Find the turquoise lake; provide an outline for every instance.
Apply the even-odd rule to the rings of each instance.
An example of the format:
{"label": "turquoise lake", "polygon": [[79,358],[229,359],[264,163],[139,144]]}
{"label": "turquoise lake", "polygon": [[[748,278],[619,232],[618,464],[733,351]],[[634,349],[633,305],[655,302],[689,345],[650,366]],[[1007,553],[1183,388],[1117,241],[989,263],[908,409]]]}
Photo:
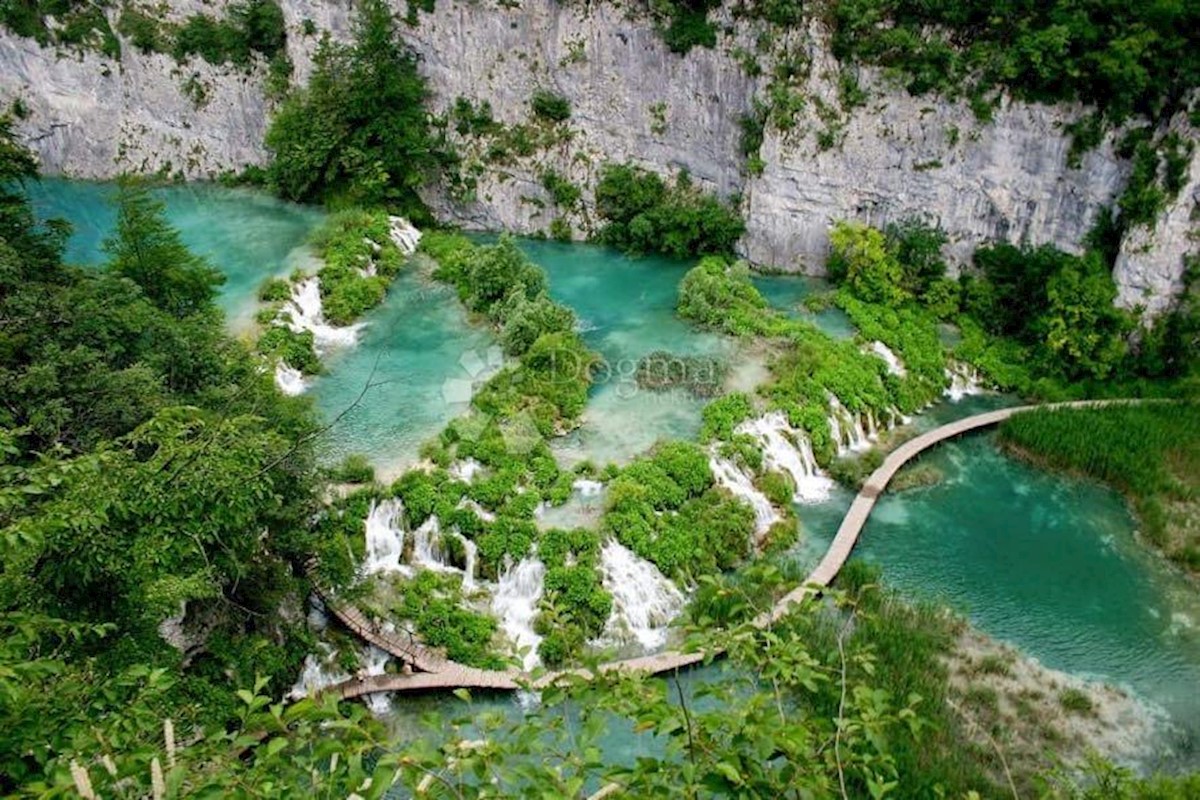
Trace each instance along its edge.
{"label": "turquoise lake", "polygon": [[[1177,727],[1172,761],[1196,761],[1200,732],[1200,592],[1135,541],[1136,524],[1118,495],[1100,486],[1040,471],[1002,454],[988,433],[941,445],[923,458],[945,475],[935,486],[883,496],[865,530],[856,554],[882,566],[886,580],[911,597],[938,599],[963,612],[986,634],[1013,643],[1051,668],[1111,681],[1166,709]],[[551,295],[576,310],[584,337],[610,367],[593,388],[583,427],[555,445],[563,459],[626,460],[663,437],[694,437],[702,402],[685,396],[631,391],[632,364],[651,350],[721,355],[737,363],[746,356],[723,337],[695,331],[673,316],[677,286],[690,264],[653,258],[633,259],[600,247],[522,240],[519,245],[549,273]],[[446,381],[481,380],[492,357],[492,336],[469,323],[454,294],[411,271],[399,278],[383,305],[369,314],[358,347],[331,355],[310,393],[326,420],[345,412],[325,443],[328,458],[363,451],[390,471],[415,458],[418,447],[463,409],[445,398]],[[185,241],[228,275],[220,300],[235,327],[253,316],[255,287],[266,277],[313,265],[303,243],[323,214],[248,191],[208,186],[171,186],[158,190]],[[102,263],[101,242],[113,226],[112,185],[48,180],[28,187],[40,215],[66,217],[75,227],[67,258],[80,264]],[[809,559],[830,540],[851,498],[840,491],[822,505],[798,507],[805,534],[800,557]],[[825,286],[803,278],[755,278],[772,304],[799,316],[802,298]],[[924,427],[1014,401],[989,395],[936,406],[915,423]],[[811,317],[834,336],[853,333],[843,317],[825,311]]]}

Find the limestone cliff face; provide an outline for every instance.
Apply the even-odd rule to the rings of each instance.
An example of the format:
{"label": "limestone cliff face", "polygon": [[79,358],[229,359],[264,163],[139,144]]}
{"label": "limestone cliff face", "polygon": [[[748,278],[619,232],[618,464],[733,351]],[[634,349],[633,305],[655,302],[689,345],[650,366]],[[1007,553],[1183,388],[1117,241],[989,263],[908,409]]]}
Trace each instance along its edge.
{"label": "limestone cliff face", "polygon": [[[717,48],[672,54],[644,16],[609,4],[565,4],[557,0],[526,0],[511,8],[459,0],[438,0],[435,11],[404,31],[429,79],[434,110],[445,113],[460,98],[489,102],[497,120],[512,127],[530,121],[530,96],[539,88],[568,97],[573,115],[556,135],[525,155],[499,160],[489,157],[489,143],[461,136],[457,142],[474,185],[469,191],[434,190],[428,198],[440,217],[472,227],[538,232],[562,216],[579,236],[593,229],[589,191],[604,160],[631,160],[663,173],[685,170],[704,187],[741,199],[749,227],[742,249],[758,265],[819,273],[831,220],[854,217],[878,224],[915,215],[940,224],[951,237],[949,256],[962,263],[979,243],[997,239],[1078,249],[1100,210],[1120,193],[1129,171],[1107,140],[1072,169],[1064,128],[1081,110],[1005,102],[985,124],[963,104],[909,95],[867,71],[858,75],[867,103],[829,118],[828,109],[838,106],[836,80],[839,70],[818,27],[794,33],[810,64],[799,90],[808,100],[786,133],[769,124],[759,153],[764,169],[751,177],[740,147],[741,119],[766,92],[768,78],[748,75],[744,54],[754,49],[754,25],[726,18]],[[201,178],[265,161],[262,139],[272,103],[264,96],[264,75],[138,53],[126,42],[119,64],[92,53],[57,52],[0,32],[0,104],[19,96],[31,113],[19,126],[50,172],[101,178],[126,170],[159,170]],[[1200,175],[1200,154],[1193,156],[1187,185],[1153,228],[1128,235],[1115,272],[1123,303],[1161,310],[1180,287],[1185,255],[1193,250]],[[349,35],[349,2],[282,0],[292,58],[301,80],[308,75],[317,38],[301,33],[304,19],[342,39]],[[556,209],[539,178],[551,168],[584,187],[584,202],[574,210]],[[173,16],[211,7],[187,0],[172,4]]]}

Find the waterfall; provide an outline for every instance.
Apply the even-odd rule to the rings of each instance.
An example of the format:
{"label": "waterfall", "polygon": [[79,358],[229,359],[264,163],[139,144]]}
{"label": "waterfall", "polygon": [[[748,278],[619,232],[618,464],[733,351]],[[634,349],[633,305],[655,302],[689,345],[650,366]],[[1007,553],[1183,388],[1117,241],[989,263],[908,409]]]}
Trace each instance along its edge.
{"label": "waterfall", "polygon": [[280,360],[276,363],[275,374],[275,384],[283,394],[290,396],[296,396],[304,393],[308,387],[303,375],[300,371]]}
{"label": "waterfall", "polygon": [[781,519],[769,501],[753,484],[751,480],[744,472],[731,462],[712,453],[709,463],[716,482],[740,499],[748,503],[754,511],[756,537],[762,536],[773,524]]}
{"label": "waterfall", "polygon": [[[360,654],[361,669],[355,676],[359,678],[383,675],[386,671],[386,665],[391,657],[389,653],[373,645],[367,645]],[[364,698],[367,708],[376,716],[383,716],[391,711],[391,699],[388,693],[384,692],[366,694]]]}
{"label": "waterfall", "polygon": [[606,625],[603,638],[612,641],[626,641],[631,637],[647,650],[659,648],[666,644],[668,624],[679,614],[686,600],[678,588],[651,563],[639,557],[616,541],[610,538],[601,550],[601,569],[605,588],[613,595],[612,611]]}
{"label": "waterfall", "polygon": [[324,318],[320,289],[319,278],[314,276],[306,278],[293,286],[290,300],[285,304],[281,313],[287,320],[287,326],[294,332],[312,331],[314,339],[314,348],[320,356],[331,349],[350,346],[356,342],[361,324],[340,327],[329,324]]}
{"label": "waterfall", "polygon": [[463,497],[455,508],[462,509],[468,509],[475,513],[480,519],[486,522],[493,522],[496,518],[496,514],[486,509],[474,500],[469,498]]}
{"label": "waterfall", "polygon": [[287,695],[289,699],[300,699],[319,692],[328,687],[349,679],[350,675],[344,672],[334,663],[333,658],[336,653],[332,646],[322,641],[317,641],[319,654],[310,654],[306,656],[301,674]]}
{"label": "waterfall", "polygon": [[392,241],[403,255],[414,253],[421,238],[422,233],[406,219],[398,216],[389,216],[389,234]]}
{"label": "waterfall", "polygon": [[572,486],[573,490],[577,492],[583,497],[594,497],[600,495],[604,488],[604,484],[598,481],[587,479],[578,479],[573,482]]}
{"label": "waterfall", "polygon": [[522,657],[524,670],[532,669],[539,661],[537,650],[542,638],[533,630],[533,621],[537,614],[537,607],[543,592],[544,565],[533,556],[522,560],[516,565],[509,568],[500,577],[492,603],[492,609],[500,621],[501,628],[516,648],[529,650]]}
{"label": "waterfall", "polygon": [[890,374],[902,377],[908,373],[902,362],[893,351],[880,341],[872,341],[869,346],[870,352],[882,359],[885,363]]}
{"label": "waterfall", "polygon": [[963,362],[951,361],[944,373],[949,383],[943,393],[953,402],[957,402],[966,396],[971,395],[981,394],[987,391],[983,384],[983,380],[976,369],[972,366]]}
{"label": "waterfall", "polygon": [[466,459],[453,462],[448,468],[448,472],[452,478],[467,483],[473,482],[474,478],[483,468],[482,464],[473,458]]}
{"label": "waterfall", "polygon": [[790,474],[795,486],[793,501],[804,503],[820,502],[828,498],[834,482],[824,475],[817,464],[809,441],[805,434],[792,428],[783,412],[775,411],[758,418],[742,423],[735,429],[735,433],[744,433],[755,437],[762,447],[766,466],[771,469]]}
{"label": "waterfall", "polygon": [[439,519],[435,516],[431,516],[413,532],[413,544],[411,560],[411,565],[437,571],[455,571],[449,563],[441,543],[441,528]]}
{"label": "waterfall", "polygon": [[463,574],[462,589],[468,592],[476,587],[475,577],[477,570],[478,550],[475,542],[467,538],[460,533],[456,531],[454,533],[462,543],[465,554],[465,562]]}
{"label": "waterfall", "polygon": [[366,574],[389,571],[405,573],[409,570],[399,564],[403,550],[404,531],[399,522],[404,508],[399,499],[392,498],[377,502],[372,502],[365,522],[366,534],[366,553],[364,561],[364,570]]}
{"label": "waterfall", "polygon": [[863,426],[861,417],[854,414],[842,404],[835,395],[830,394],[829,403],[831,414],[829,418],[831,433],[839,455],[844,455],[851,452],[861,452],[871,448],[871,437]]}

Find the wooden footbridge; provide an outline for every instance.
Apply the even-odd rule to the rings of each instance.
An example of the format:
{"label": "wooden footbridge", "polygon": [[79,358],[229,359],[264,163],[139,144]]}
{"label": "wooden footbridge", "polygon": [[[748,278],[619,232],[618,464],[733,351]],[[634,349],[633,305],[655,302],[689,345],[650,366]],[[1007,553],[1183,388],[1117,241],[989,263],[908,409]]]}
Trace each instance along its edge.
{"label": "wooden footbridge", "polygon": [[[370,622],[362,612],[323,593],[322,598],[335,617],[357,635],[401,660],[413,671],[345,681],[326,690],[347,699],[378,692],[443,690],[461,688],[481,688],[501,690],[536,689],[550,685],[566,675],[591,675],[589,670],[569,670],[545,673],[536,677],[513,668],[504,671],[474,668],[447,659],[443,654],[420,643],[413,634],[384,631]],[[756,619],[754,624],[765,628],[784,616],[795,604],[829,586],[849,557],[876,502],[897,471],[922,452],[943,441],[1002,422],[1013,415],[1038,408],[1093,407],[1138,401],[1115,400],[1111,401],[1086,401],[1013,407],[975,415],[933,429],[901,444],[885,458],[881,466],[869,476],[849,509],[825,555],[804,582]],[[604,663],[598,669],[602,672],[619,670],[657,675],[695,664],[705,659],[706,653],[669,650],[655,654]]]}

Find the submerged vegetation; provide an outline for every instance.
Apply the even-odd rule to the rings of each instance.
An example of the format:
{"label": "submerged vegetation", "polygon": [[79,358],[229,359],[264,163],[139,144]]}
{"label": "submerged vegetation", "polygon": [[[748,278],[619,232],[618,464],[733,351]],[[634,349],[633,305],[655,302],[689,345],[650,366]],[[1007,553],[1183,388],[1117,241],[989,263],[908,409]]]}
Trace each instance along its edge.
{"label": "submerged vegetation", "polygon": [[999,428],[1002,442],[1041,463],[1075,472],[1107,482],[1128,496],[1139,516],[1143,536],[1172,560],[1196,574],[1200,574],[1200,404],[1153,403],[1133,406],[1120,405],[1089,409],[1040,410],[1014,416]]}

